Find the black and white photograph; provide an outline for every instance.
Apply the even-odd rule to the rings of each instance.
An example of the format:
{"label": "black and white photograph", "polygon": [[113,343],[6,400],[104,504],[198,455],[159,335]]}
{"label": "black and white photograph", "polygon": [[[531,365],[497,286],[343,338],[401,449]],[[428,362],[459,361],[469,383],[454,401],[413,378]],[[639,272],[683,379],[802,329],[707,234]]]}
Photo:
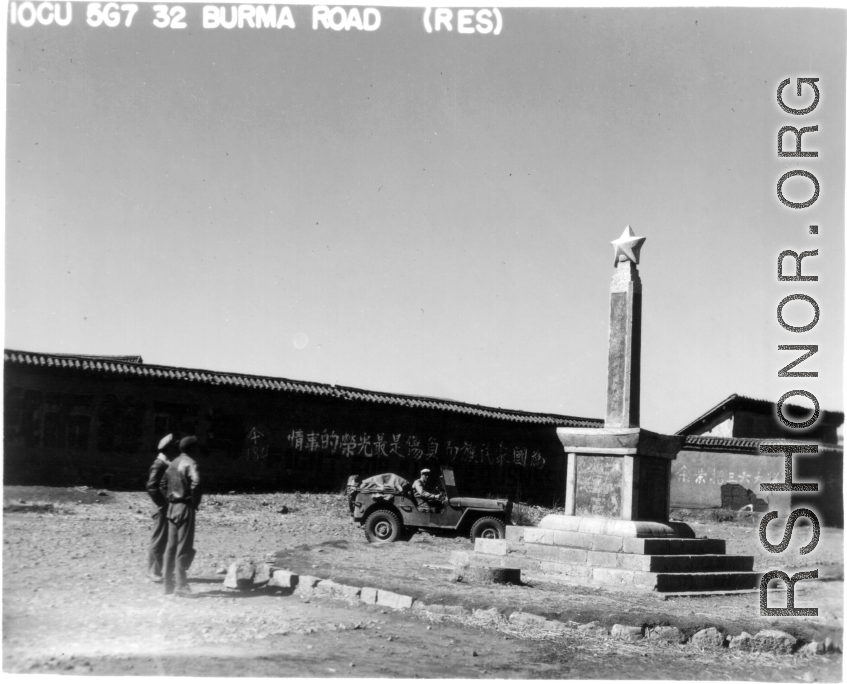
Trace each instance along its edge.
{"label": "black and white photograph", "polygon": [[185,2],[5,0],[5,127],[2,672],[24,683],[44,675],[240,678],[493,679],[842,682],[844,615],[843,481],[847,11],[834,3],[809,6],[606,6],[595,4],[333,4],[189,0]]}

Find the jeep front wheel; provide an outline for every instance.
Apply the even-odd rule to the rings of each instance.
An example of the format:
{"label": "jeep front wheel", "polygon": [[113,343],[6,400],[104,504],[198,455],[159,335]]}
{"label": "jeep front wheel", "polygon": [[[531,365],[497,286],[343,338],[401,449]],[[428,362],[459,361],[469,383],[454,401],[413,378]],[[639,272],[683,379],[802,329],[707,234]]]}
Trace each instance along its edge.
{"label": "jeep front wheel", "polygon": [[470,530],[470,537],[472,541],[478,538],[489,539],[505,539],[505,524],[500,520],[493,517],[483,517],[474,522]]}
{"label": "jeep front wheel", "polygon": [[397,515],[390,511],[384,510],[379,510],[369,515],[365,523],[365,534],[368,541],[372,543],[383,543],[394,542],[398,537],[402,530],[402,526]]}

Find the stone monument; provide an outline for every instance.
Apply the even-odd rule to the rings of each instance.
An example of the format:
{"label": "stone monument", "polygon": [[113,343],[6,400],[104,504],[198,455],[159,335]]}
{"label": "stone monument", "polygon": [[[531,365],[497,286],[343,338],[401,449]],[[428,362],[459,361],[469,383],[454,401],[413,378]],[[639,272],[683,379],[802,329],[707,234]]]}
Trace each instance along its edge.
{"label": "stone monument", "polygon": [[638,270],[640,251],[646,238],[636,236],[628,225],[619,239],[612,241],[615,251],[615,272],[611,280],[609,346],[606,414],[603,428],[557,428],[557,433],[566,454],[565,515],[548,515],[535,527],[507,526],[505,540],[477,539],[473,553],[454,552],[453,563],[522,568],[524,575],[549,579],[624,586],[657,591],[682,593],[756,589],[759,575],[752,571],[754,557],[726,555],[724,540],[698,539],[687,524],[669,521],[671,462],[684,445],[684,437],[651,432],[639,426],[642,285]]}
{"label": "stone monument", "polygon": [[[620,521],[615,527],[617,533],[626,536],[657,536],[694,537],[687,525],[669,525],[670,464],[684,445],[684,437],[658,434],[639,428],[640,390],[641,315],[642,287],[638,269],[641,248],[646,238],[636,236],[628,225],[619,238],[611,243],[615,248],[615,272],[611,281],[609,343],[606,413],[603,429],[558,428],[557,433],[567,455],[567,478],[565,496],[566,515]],[[572,527],[575,521],[567,521],[567,527]]]}

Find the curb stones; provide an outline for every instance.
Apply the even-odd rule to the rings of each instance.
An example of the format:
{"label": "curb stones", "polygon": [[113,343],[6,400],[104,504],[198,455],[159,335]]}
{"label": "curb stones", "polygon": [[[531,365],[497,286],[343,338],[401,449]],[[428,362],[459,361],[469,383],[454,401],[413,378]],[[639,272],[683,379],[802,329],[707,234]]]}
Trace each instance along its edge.
{"label": "curb stones", "polygon": [[825,648],[824,644],[816,641],[814,641],[807,644],[800,649],[799,653],[810,656],[817,655],[823,655],[825,652]]}
{"label": "curb stones", "polygon": [[[378,605],[397,610],[412,609],[441,615],[462,616],[470,615],[471,611],[460,605],[427,604],[412,597],[371,587],[354,587],[307,575],[300,576],[287,570],[276,569],[266,562],[258,567],[247,558],[232,564],[227,572],[226,586],[230,588],[252,587],[267,582],[267,586],[294,590],[300,593],[336,596],[358,601],[367,605]],[[830,636],[822,642],[813,641],[798,648],[798,640],[788,633],[777,630],[762,630],[754,636],[742,631],[738,636],[725,636],[713,626],[693,634],[689,642],[701,648],[717,649],[727,645],[731,649],[750,651],[765,651],[777,654],[791,654],[796,648],[799,655],[812,656],[841,651],[839,647]],[[615,623],[610,631],[613,638],[628,641],[637,641],[644,638],[682,644],[686,642],[685,634],[677,627],[663,625],[646,628]],[[530,613],[515,611],[507,619],[513,625],[562,632],[569,628],[568,624]],[[596,620],[575,627],[580,632],[597,636],[609,636],[609,630]],[[473,609],[472,614],[476,617],[504,618],[502,611],[494,607],[486,609]]]}
{"label": "curb stones", "polygon": [[612,638],[633,642],[643,639],[643,631],[641,627],[618,624],[612,625],[611,634]]}
{"label": "curb stones", "polygon": [[651,640],[659,640],[671,643],[685,643],[686,637],[679,628],[672,626],[657,626],[646,630],[646,637]]}
{"label": "curb stones", "polygon": [[509,616],[509,622],[517,626],[541,629],[561,632],[567,629],[567,626],[561,622],[547,619],[542,616],[524,612],[516,611]]}
{"label": "curb stones", "polygon": [[299,576],[286,570],[274,570],[267,586],[288,589],[295,589],[298,585]]}
{"label": "curb stones", "polygon": [[691,638],[691,643],[696,646],[703,648],[717,649],[722,647],[725,639],[723,634],[713,627],[698,631]]}
{"label": "curb stones", "polygon": [[741,634],[731,638],[729,645],[730,649],[744,650],[747,651],[753,650],[754,646],[754,641],[753,636],[745,631],[742,631]]}
{"label": "curb stones", "polygon": [[502,615],[501,611],[494,607],[487,609],[474,609],[472,614],[476,617],[487,617],[497,619],[503,616]]}
{"label": "curb stones", "polygon": [[798,639],[780,630],[760,630],[753,638],[756,650],[766,651],[779,654],[788,654],[792,652],[797,643]]}
{"label": "curb stones", "polygon": [[319,595],[334,595],[349,599],[358,599],[361,591],[360,587],[355,587],[338,583],[331,580],[320,580],[314,588],[314,592]]}
{"label": "curb stones", "polygon": [[415,600],[411,597],[384,590],[377,590],[377,605],[379,605],[397,610],[403,610],[410,609]]}
{"label": "curb stones", "polygon": [[606,627],[596,621],[592,621],[581,625],[576,629],[579,631],[588,634],[592,634],[598,636],[608,636],[609,633]]}
{"label": "curb stones", "polygon": [[224,582],[224,587],[231,589],[247,589],[252,587],[254,577],[256,570],[255,566],[252,560],[248,559],[242,559],[231,564],[228,569]]}
{"label": "curb stones", "polygon": [[268,584],[271,578],[272,568],[271,564],[267,563],[260,563],[258,566],[252,579],[253,586],[260,586]]}
{"label": "curb stones", "polygon": [[362,587],[360,594],[360,601],[366,604],[375,605],[377,601],[378,590],[374,588],[368,587]]}
{"label": "curb stones", "polygon": [[413,610],[431,612],[429,613],[444,615],[463,616],[471,614],[469,610],[460,605],[427,604],[419,601],[414,601]]}

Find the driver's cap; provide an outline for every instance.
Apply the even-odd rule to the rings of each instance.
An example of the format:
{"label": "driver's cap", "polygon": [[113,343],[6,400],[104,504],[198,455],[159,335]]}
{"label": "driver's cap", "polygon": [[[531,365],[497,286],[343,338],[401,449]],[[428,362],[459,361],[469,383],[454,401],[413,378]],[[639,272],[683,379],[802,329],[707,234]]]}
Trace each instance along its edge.
{"label": "driver's cap", "polygon": [[426,468],[420,471],[422,475],[431,473],[430,469]]}

